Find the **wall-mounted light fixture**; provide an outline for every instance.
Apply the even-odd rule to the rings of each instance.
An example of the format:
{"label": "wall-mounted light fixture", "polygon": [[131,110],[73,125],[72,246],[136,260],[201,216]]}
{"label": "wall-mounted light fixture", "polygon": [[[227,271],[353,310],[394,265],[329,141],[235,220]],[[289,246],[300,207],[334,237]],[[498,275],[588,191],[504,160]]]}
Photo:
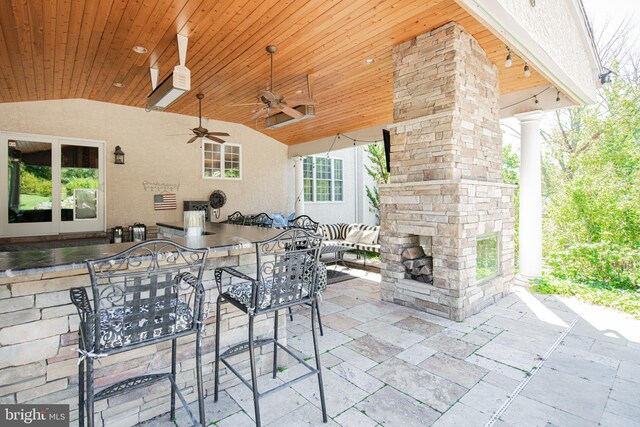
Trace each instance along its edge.
{"label": "wall-mounted light fixture", "polygon": [[115,148],[114,155],[114,164],[123,164],[125,163],[124,156],[125,158],[125,154],[121,149],[121,148],[118,144]]}

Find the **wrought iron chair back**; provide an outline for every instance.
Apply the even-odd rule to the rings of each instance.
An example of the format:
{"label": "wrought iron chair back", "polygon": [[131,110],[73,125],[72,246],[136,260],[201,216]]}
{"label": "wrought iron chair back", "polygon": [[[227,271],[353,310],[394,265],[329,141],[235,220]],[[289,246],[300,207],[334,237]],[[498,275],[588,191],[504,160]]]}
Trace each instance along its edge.
{"label": "wrought iron chair back", "polygon": [[301,215],[288,221],[288,228],[298,228],[307,230],[317,232],[320,223],[313,220],[308,216],[306,215]]}
{"label": "wrought iron chair back", "polygon": [[272,311],[311,301],[315,298],[317,289],[316,268],[322,236],[302,229],[287,230],[270,240],[256,245],[257,263],[257,280],[264,285],[259,286],[254,294],[252,303],[256,314],[261,312]]}
{"label": "wrought iron chair back", "polygon": [[263,227],[270,228],[273,226],[273,219],[267,213],[261,213],[253,216],[246,217],[244,221],[244,225]]}
{"label": "wrought iron chair back", "polygon": [[237,211],[227,216],[227,223],[231,224],[242,225],[243,225],[245,220],[245,216],[239,211]]}
{"label": "wrought iron chair back", "polygon": [[86,320],[86,346],[96,353],[114,353],[153,342],[166,340],[196,332],[203,320],[204,289],[201,282],[208,249],[190,249],[167,240],[154,240],[136,245],[118,254],[105,258],[87,261],[93,294],[93,307]]}

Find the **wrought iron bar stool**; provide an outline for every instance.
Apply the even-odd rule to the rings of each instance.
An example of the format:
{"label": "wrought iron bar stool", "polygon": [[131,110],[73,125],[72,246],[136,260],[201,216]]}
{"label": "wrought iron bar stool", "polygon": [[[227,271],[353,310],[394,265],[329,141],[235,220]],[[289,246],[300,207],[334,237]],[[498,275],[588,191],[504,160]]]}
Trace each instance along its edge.
{"label": "wrought iron bar stool", "polygon": [[228,215],[227,219],[227,223],[231,224],[242,225],[243,225],[245,220],[245,216],[239,211],[236,211],[230,215]]}
{"label": "wrought iron bar stool", "polygon": [[253,216],[245,217],[244,225],[271,228],[273,227],[273,218],[264,212]]}
{"label": "wrought iron bar stool", "polygon": [[[176,393],[194,425],[205,424],[201,356],[201,335],[205,320],[202,278],[208,249],[190,249],[166,240],[151,240],[136,245],[113,256],[86,261],[91,281],[92,301],[84,288],[71,288],[70,293],[71,300],[77,308],[80,317],[79,364],[79,425],[84,426],[85,414],[88,427],[94,427],[94,403],[162,380],[169,380],[171,387],[170,419],[175,419],[175,399]],[[99,391],[94,391],[94,360],[167,340],[172,340],[171,371],[144,375],[124,380],[106,387]],[[176,382],[177,338],[196,333],[196,371],[200,424],[196,420]]]}
{"label": "wrought iron bar stool", "polygon": [[[327,418],[319,350],[315,326],[318,257],[322,236],[300,229],[291,229],[283,232],[271,240],[256,244],[257,268],[256,278],[252,278],[230,267],[223,267],[215,269],[215,277],[219,293],[216,310],[215,378],[214,401],[218,401],[220,364],[222,363],[244,383],[253,393],[256,426],[261,426],[259,398],[313,375],[318,377],[319,389],[323,421],[327,423]],[[312,304],[311,326],[315,357],[315,368],[299,357],[278,341],[278,314],[279,310],[306,303]],[[273,379],[277,376],[277,357],[279,349],[287,353],[308,369],[307,373],[264,392],[259,392],[255,356],[255,348],[273,344]],[[233,346],[221,354],[220,349],[221,304],[227,302],[248,314],[248,342]],[[274,338],[256,340],[254,336],[254,322],[256,315],[274,313]],[[251,379],[249,383],[226,359],[247,351],[249,351]],[[228,276],[234,283],[223,289],[223,276]]]}
{"label": "wrought iron bar stool", "polygon": [[[297,228],[311,231],[316,233],[320,224],[306,215],[301,215],[288,221],[288,228]],[[326,266],[322,263],[318,272],[318,293],[322,292],[326,289],[327,283],[327,275]],[[318,323],[321,337],[324,335],[320,312],[320,305],[316,303],[316,308],[318,319]],[[288,309],[290,320],[293,321],[293,316],[292,307]]]}

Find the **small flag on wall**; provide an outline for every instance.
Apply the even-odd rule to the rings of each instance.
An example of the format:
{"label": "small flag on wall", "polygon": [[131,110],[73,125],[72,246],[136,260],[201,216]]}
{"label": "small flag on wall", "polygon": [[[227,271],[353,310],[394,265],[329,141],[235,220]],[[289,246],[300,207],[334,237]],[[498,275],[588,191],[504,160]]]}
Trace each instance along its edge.
{"label": "small flag on wall", "polygon": [[154,195],[154,210],[173,210],[177,209],[177,201],[176,194],[164,193],[166,194],[160,194]]}

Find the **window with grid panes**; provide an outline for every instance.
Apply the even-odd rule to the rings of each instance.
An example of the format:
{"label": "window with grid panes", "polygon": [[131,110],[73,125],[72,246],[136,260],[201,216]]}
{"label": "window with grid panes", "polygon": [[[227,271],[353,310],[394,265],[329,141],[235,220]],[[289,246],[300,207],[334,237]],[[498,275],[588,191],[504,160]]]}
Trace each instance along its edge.
{"label": "window with grid panes", "polygon": [[336,158],[328,158],[324,156],[307,156],[303,162],[304,198],[305,202],[342,202],[344,198],[343,169],[343,160]]}
{"label": "window with grid panes", "polygon": [[203,144],[203,177],[208,178],[216,178],[241,179],[241,149],[240,145],[226,143],[221,144],[205,141]]}

